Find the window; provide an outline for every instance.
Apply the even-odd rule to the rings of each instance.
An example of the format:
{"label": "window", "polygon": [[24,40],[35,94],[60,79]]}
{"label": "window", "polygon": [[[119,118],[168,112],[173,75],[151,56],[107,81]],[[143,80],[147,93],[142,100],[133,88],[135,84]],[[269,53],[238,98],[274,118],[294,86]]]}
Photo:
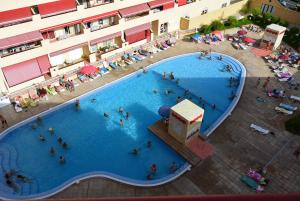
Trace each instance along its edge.
{"label": "window", "polygon": [[168,32],[168,23],[163,23],[162,25],[161,23],[160,29],[160,33],[164,33]]}
{"label": "window", "polygon": [[262,4],[261,8],[261,12],[264,13],[269,13],[267,12],[271,13],[274,13],[275,10],[273,6],[271,5],[266,4]]}
{"label": "window", "polygon": [[227,3],[223,3],[221,7],[222,8],[226,7],[227,5]]}
{"label": "window", "polygon": [[205,8],[201,13],[201,15],[203,15],[207,13],[208,12],[208,8]]}

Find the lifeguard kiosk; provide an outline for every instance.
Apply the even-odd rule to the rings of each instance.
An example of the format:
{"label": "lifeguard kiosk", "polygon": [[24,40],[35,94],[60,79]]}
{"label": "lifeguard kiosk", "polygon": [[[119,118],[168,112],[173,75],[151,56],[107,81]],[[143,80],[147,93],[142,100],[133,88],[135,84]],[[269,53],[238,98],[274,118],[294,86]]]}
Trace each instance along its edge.
{"label": "lifeguard kiosk", "polygon": [[171,110],[169,118],[168,133],[172,136],[178,141],[183,144],[185,144],[194,136],[198,133],[199,133],[202,121],[204,114],[204,110],[192,102],[186,99],[185,99],[171,108]]}
{"label": "lifeguard kiosk", "polygon": [[276,24],[271,24],[266,27],[264,34],[261,41],[260,46],[265,49],[272,50],[273,50],[277,49],[280,45],[283,38],[284,34],[287,28]]}

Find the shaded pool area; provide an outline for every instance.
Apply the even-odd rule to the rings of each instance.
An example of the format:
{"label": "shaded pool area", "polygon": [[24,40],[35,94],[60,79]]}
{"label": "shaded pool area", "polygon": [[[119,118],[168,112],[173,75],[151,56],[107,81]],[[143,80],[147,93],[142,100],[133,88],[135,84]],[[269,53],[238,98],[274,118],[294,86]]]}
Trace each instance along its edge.
{"label": "shaded pool area", "polygon": [[[33,117],[10,128],[1,134],[0,141],[0,198],[23,199],[48,197],[60,191],[78,180],[97,176],[110,178],[120,182],[138,186],[155,186],[171,181],[182,174],[190,168],[187,162],[165,144],[148,131],[148,126],[158,121],[160,117],[157,112],[160,106],[165,105],[172,106],[176,104],[177,97],[188,98],[205,109],[204,121],[201,130],[202,135],[209,135],[227,116],[237,103],[243,88],[245,73],[244,67],[236,60],[224,54],[223,60],[217,60],[220,54],[212,53],[212,59],[205,57],[199,58],[199,53],[192,53],[163,60],[148,67],[147,74],[139,71],[98,89],[79,97],[80,103],[80,109],[76,109],[74,99],[39,115],[42,120],[38,122],[37,117]],[[15,190],[6,184],[5,172],[13,170],[17,172],[9,178],[15,184]],[[152,163],[157,165],[157,171],[151,180],[147,180]],[[30,178],[30,182],[24,182],[16,178],[17,173]],[[170,166],[174,161],[178,167],[176,172],[170,172]],[[67,150],[63,148],[58,141],[59,136],[68,146]],[[170,72],[174,72],[175,80],[168,79]],[[59,156],[65,157],[65,163],[60,165]],[[129,154],[134,149],[138,149],[138,155]],[[229,63],[233,69],[228,72],[225,68]],[[49,151],[52,146],[56,154],[51,155]],[[167,79],[163,81],[162,76],[165,71],[167,75]],[[47,131],[50,127],[54,129],[54,135]],[[124,109],[123,114],[118,112],[119,106]],[[45,141],[39,140],[39,135],[45,136]],[[124,121],[124,126],[120,126],[120,119]],[[104,117],[103,113],[107,113],[110,117]],[[130,114],[126,120],[126,112]],[[166,91],[171,92],[167,96]],[[215,104],[216,108],[211,107]]]}

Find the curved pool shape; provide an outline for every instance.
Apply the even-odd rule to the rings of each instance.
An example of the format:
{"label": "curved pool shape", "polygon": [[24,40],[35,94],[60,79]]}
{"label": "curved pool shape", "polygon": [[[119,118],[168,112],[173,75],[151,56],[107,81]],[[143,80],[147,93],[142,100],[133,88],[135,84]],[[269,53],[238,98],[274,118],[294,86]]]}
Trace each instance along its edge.
{"label": "curved pool shape", "polygon": [[[74,103],[74,99],[40,114],[42,121],[38,122],[36,116],[26,120],[8,129],[0,135],[0,199],[28,199],[48,197],[83,179],[97,176],[104,177],[132,185],[141,186],[151,186],[160,185],[176,178],[189,169],[190,165],[182,158],[165,144],[148,131],[147,127],[161,119],[157,112],[161,105],[175,105],[177,96],[182,96],[187,88],[190,92],[189,98],[197,104],[205,108],[204,121],[201,128],[202,135],[209,135],[230,113],[237,103],[243,88],[245,76],[245,69],[242,64],[233,58],[225,55],[222,61],[216,59],[220,54],[212,53],[212,60],[203,57],[199,60],[199,53],[192,53],[163,60],[149,66],[148,73],[136,72],[105,86],[80,96],[80,108],[77,112]],[[31,183],[25,183],[18,180],[16,176],[10,177],[17,185],[18,191],[16,192],[6,184],[5,172],[12,169],[17,170],[19,174],[25,175],[31,179]],[[146,180],[150,167],[154,162],[157,166],[158,170],[153,180]],[[174,72],[175,78],[180,80],[178,86],[174,80],[162,80],[163,72]],[[130,114],[128,120],[116,110],[121,106]],[[69,145],[69,149],[63,149],[56,140],[60,137]],[[174,174],[169,171],[171,162],[176,162],[178,169]],[[232,72],[224,71],[224,67],[229,63],[233,68]],[[140,149],[137,156],[128,153],[134,148]],[[58,158],[62,155],[66,158],[66,164],[60,164]],[[56,153],[53,157],[49,153],[50,147],[54,147]],[[237,78],[234,84],[230,87],[229,82],[231,77]],[[43,143],[38,137],[41,133],[47,138]],[[49,127],[54,127],[54,136],[47,131]],[[172,94],[166,95],[164,90],[172,90]],[[233,92],[237,96],[233,100],[229,99]],[[120,126],[119,121],[122,117],[125,126]],[[103,116],[104,111],[109,114],[109,119]],[[151,141],[153,145],[149,148],[146,141]],[[212,109],[211,104],[216,104],[216,109]],[[199,97],[203,98],[199,104]],[[157,89],[158,93],[152,91]],[[34,130],[33,126],[38,126]]]}

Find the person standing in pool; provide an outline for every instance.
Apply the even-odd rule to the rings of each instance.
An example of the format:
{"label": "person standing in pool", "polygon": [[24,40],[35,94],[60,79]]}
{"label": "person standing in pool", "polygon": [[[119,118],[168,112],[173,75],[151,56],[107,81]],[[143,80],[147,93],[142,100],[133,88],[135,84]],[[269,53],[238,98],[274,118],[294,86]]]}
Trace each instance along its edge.
{"label": "person standing in pool", "polygon": [[80,108],[80,102],[78,98],[75,103],[76,110],[79,110]]}
{"label": "person standing in pool", "polygon": [[164,80],[168,79],[166,77],[166,72],[163,72],[162,79]]}
{"label": "person standing in pool", "polygon": [[125,120],[128,120],[130,115],[129,112],[126,112],[125,118],[127,119]]}
{"label": "person standing in pool", "polygon": [[123,119],[120,119],[120,126],[123,127],[124,126],[124,122]]}
{"label": "person standing in pool", "polygon": [[175,78],[174,74],[175,73],[171,72],[169,78],[170,76],[170,80],[174,80]]}
{"label": "person standing in pool", "polygon": [[119,107],[118,112],[122,114],[123,114],[124,110],[123,107]]}

